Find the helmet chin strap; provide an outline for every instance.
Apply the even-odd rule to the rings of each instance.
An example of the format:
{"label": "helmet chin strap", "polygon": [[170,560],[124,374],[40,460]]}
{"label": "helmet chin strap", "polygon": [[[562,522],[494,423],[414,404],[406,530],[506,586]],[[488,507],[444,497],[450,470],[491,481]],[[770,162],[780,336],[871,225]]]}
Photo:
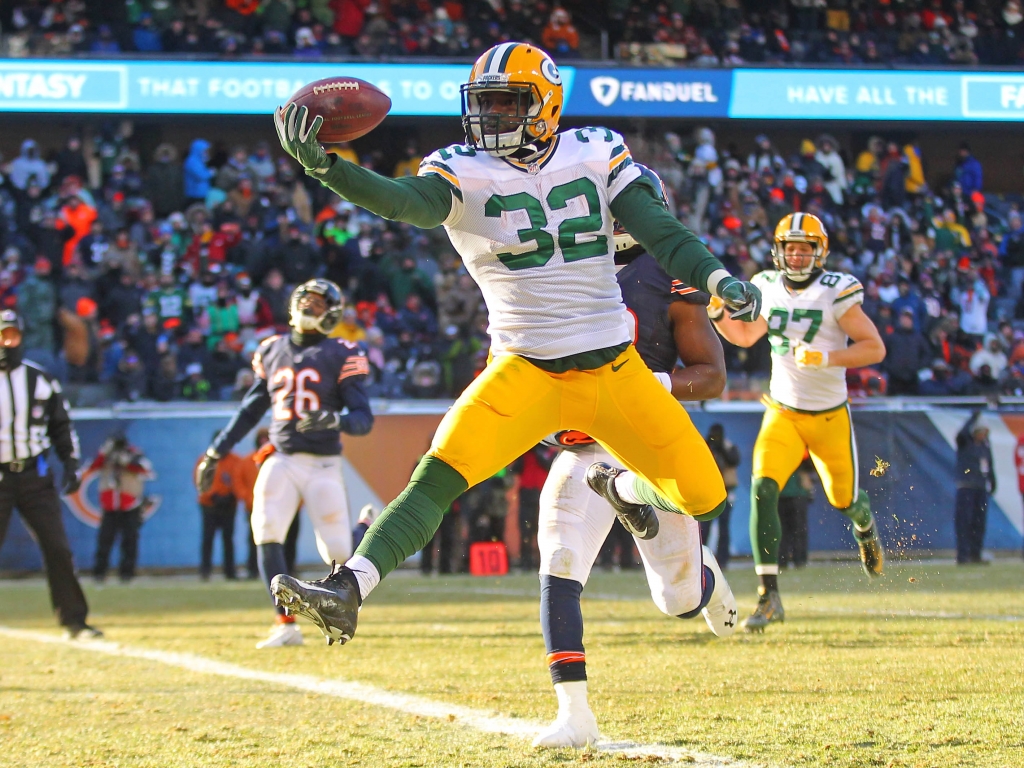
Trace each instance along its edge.
{"label": "helmet chin strap", "polygon": [[793,287],[800,288],[806,287],[808,283],[812,281],[816,276],[820,274],[823,270],[819,268],[815,268],[805,274],[794,276],[784,272],[783,275],[787,283]]}

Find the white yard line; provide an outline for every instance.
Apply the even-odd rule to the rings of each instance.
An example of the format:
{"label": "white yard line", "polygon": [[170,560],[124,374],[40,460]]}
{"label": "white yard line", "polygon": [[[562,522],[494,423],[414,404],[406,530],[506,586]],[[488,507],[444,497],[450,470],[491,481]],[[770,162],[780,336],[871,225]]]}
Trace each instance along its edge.
{"label": "white yard line", "polygon": [[[70,642],[57,635],[0,626],[0,636],[31,643],[61,645],[73,649],[123,658],[130,658],[153,662],[195,673],[255,681],[391,709],[405,714],[440,719],[488,733],[500,733],[531,741],[543,728],[545,724],[512,717],[504,717],[483,711],[413,695],[388,691],[366,684],[339,679],[322,679],[311,676],[277,673],[244,667],[191,654],[179,653],[128,646],[108,641],[92,641]],[[680,761],[701,768],[750,768],[750,764],[727,758],[664,745],[602,741],[595,746],[598,750],[635,757],[653,756],[668,761]]]}

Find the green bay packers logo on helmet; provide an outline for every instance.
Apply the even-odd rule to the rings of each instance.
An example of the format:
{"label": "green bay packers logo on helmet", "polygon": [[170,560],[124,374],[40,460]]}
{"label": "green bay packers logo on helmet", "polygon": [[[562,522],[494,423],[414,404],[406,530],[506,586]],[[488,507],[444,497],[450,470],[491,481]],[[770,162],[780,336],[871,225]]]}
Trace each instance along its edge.
{"label": "green bay packers logo on helmet", "polygon": [[530,44],[510,42],[492,47],[477,60],[471,71],[469,81],[462,86],[462,121],[468,145],[499,157],[509,155],[524,147],[544,143],[556,133],[564,100],[561,76],[554,62],[544,51]]}
{"label": "green bay packers logo on helmet", "polygon": [[[829,252],[828,235],[822,222],[816,215],[805,213],[792,213],[782,218],[776,227],[772,252],[772,256],[775,267],[788,278],[796,282],[805,282],[823,269]],[[787,248],[787,244],[804,244],[808,247]]]}

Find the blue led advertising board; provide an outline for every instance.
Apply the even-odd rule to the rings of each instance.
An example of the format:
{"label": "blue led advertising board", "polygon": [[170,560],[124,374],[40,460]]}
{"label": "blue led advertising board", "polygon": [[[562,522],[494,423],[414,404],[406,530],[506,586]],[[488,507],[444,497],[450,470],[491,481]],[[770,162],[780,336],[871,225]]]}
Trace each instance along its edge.
{"label": "blue led advertising board", "polygon": [[[566,95],[565,113],[580,117],[808,119],[921,121],[1019,121],[1024,119],[1024,73],[989,73],[985,72],[768,69],[617,68],[564,66],[560,68]],[[457,116],[460,112],[459,87],[469,73],[466,64],[360,64],[320,62],[205,62],[112,60],[106,61],[9,59],[0,61],[0,111],[79,113],[88,112],[171,114],[268,114],[301,86],[316,79],[341,74],[362,78],[382,88],[393,100],[392,114],[400,116]]]}

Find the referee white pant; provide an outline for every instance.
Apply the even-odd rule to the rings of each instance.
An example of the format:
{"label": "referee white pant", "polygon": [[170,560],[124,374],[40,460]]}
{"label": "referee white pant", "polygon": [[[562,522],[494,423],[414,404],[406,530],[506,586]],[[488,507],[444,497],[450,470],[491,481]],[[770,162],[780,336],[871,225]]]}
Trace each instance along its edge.
{"label": "referee white pant", "polygon": [[352,526],[343,474],[342,456],[322,456],[305,453],[287,454],[275,451],[262,465],[255,484],[253,510],[251,522],[255,544],[283,543],[290,525],[300,506],[304,507],[314,527],[318,551],[325,563],[346,561],[352,554]]}
{"label": "referee white pant", "polygon": [[[597,443],[562,451],[554,462],[541,494],[538,536],[540,556],[540,574],[573,580],[585,585],[602,546],[615,520],[615,511],[606,501],[591,490],[584,479],[591,463],[602,461],[618,467],[622,466]],[[665,614],[676,616],[693,611],[701,604],[703,585],[703,564],[699,523],[690,516],[661,511],[659,515],[659,534],[651,540],[635,540],[643,562],[653,601]]]}

